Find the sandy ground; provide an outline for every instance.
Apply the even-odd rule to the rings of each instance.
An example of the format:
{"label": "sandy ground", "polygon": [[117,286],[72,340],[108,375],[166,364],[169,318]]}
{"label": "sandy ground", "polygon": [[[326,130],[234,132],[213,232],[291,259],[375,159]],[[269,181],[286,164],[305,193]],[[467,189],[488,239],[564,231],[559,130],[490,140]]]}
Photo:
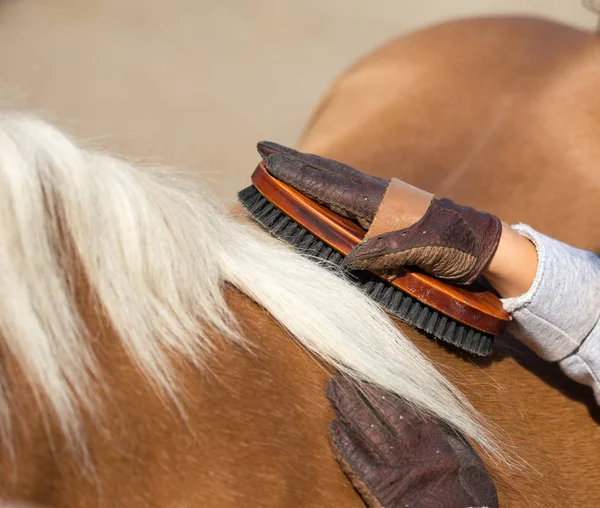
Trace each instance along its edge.
{"label": "sandy ground", "polygon": [[482,14],[515,13],[545,16],[588,28],[595,26],[595,18],[574,0],[325,0],[0,0],[0,107],[29,109],[67,129],[85,143],[133,158],[206,173],[214,190],[227,202],[232,202],[235,192],[246,184],[257,160],[254,144],[262,138],[294,145],[313,106],[331,80],[358,57],[393,36],[446,19]]}

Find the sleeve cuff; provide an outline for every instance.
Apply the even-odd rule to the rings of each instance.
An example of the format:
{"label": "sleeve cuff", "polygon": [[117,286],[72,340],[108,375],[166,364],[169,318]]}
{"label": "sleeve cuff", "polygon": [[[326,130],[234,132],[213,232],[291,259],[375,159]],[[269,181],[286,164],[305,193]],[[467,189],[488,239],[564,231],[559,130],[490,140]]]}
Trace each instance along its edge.
{"label": "sleeve cuff", "polygon": [[502,300],[503,306],[514,317],[508,329],[523,342],[540,356],[550,361],[559,361],[570,355],[590,334],[600,319],[600,258],[595,254],[572,247],[541,234],[526,225],[520,224],[512,227],[532,242],[538,251],[538,268],[532,287],[522,296]]}
{"label": "sleeve cuff", "polygon": [[546,261],[546,249],[544,243],[537,241],[534,230],[528,226],[523,224],[519,224],[511,226],[514,230],[531,241],[534,245],[537,251],[538,261],[537,271],[533,282],[529,290],[521,296],[501,299],[505,310],[511,314],[518,310],[523,308],[532,302],[541,284],[544,273]]}

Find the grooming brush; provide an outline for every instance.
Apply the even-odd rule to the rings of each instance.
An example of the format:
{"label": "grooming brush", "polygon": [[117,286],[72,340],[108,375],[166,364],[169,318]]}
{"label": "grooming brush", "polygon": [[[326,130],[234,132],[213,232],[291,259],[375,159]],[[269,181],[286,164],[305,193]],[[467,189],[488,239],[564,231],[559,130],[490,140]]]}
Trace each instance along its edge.
{"label": "grooming brush", "polygon": [[[393,277],[379,275],[371,272],[346,270],[353,282],[372,299],[394,316],[429,335],[476,355],[486,356],[491,354],[494,336],[499,335],[511,318],[504,310],[500,301],[493,293],[477,285],[457,287],[410,268],[399,268]],[[339,266],[353,247],[360,243],[366,233],[358,224],[335,213],[270,175],[261,161],[251,178],[253,184],[238,193],[238,199],[256,221],[277,237],[290,244],[301,253]]]}

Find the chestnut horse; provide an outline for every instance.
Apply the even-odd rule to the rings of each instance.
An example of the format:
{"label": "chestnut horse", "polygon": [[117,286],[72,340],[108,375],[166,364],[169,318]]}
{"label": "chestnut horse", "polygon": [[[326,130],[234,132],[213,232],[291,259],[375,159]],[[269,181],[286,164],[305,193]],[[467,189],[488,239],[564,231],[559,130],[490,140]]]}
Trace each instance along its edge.
{"label": "chestnut horse", "polygon": [[[400,322],[395,329],[379,310],[341,279],[252,228],[228,219],[198,187],[164,172],[146,170],[77,148],[55,129],[36,121],[9,117],[0,120],[0,266],[4,283],[0,304],[1,361],[0,428],[3,443],[0,464],[0,498],[58,506],[266,506],[362,506],[362,502],[339,469],[328,448],[327,429],[332,416],[323,391],[332,368],[385,387],[463,431],[479,449],[496,484],[501,506],[596,506],[600,501],[598,409],[588,388],[570,381],[554,366],[539,359],[509,336],[498,338],[493,358],[478,361],[436,344]],[[594,167],[600,147],[600,102],[595,93],[600,83],[600,41],[590,34],[542,20],[506,18],[453,22],[400,38],[365,58],[337,80],[315,112],[299,149],[327,155],[379,176],[395,176],[430,191],[494,213],[509,222],[521,221],[573,245],[596,250],[600,218],[594,211],[600,174]]]}

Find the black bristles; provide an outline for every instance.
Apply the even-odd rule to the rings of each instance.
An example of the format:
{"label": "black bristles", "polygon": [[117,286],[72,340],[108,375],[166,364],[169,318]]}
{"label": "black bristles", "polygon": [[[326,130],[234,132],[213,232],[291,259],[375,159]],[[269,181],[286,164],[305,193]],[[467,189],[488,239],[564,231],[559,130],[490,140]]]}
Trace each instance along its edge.
{"label": "black bristles", "polygon": [[410,296],[403,294],[403,298],[402,303],[398,310],[398,316],[406,320],[407,320],[410,313],[412,304],[413,304],[413,300]]}
{"label": "black bristles", "polygon": [[289,217],[285,216],[283,219],[275,224],[272,230],[273,234],[280,236],[284,234],[284,232],[288,226],[292,223],[293,225],[293,221]]}
{"label": "black bristles", "polygon": [[431,334],[441,339],[444,340],[444,333],[448,324],[448,320],[447,316],[442,315],[440,319],[438,321],[434,330]]}
{"label": "black bristles", "polygon": [[362,288],[365,292],[370,294],[375,287],[377,281],[378,280],[374,278],[370,280],[365,281],[367,282],[362,283]]}
{"label": "black bristles", "polygon": [[320,250],[319,255],[322,259],[329,260],[330,255],[334,252],[332,248],[324,244],[323,243],[324,247]]}
{"label": "black bristles", "polygon": [[429,314],[431,310],[429,307],[425,306],[424,305],[420,312],[415,323],[415,326],[420,329],[424,330],[428,321]]}
{"label": "black bristles", "polygon": [[394,291],[394,295],[391,302],[390,301],[389,309],[394,313],[399,309],[403,298],[403,293],[399,291]]}
{"label": "black bristles", "polygon": [[344,256],[340,253],[336,251],[333,255],[330,256],[329,261],[336,265],[340,265],[342,263]]}
{"label": "black bristles", "polygon": [[417,318],[421,309],[421,303],[417,301],[411,303],[410,309],[406,317],[406,319],[408,322],[416,324]]}
{"label": "black bristles", "polygon": [[395,288],[390,285],[389,284],[382,295],[381,294],[380,304],[386,308],[389,308],[393,299],[394,295],[396,291]]}
{"label": "black bristles", "polygon": [[[393,315],[434,337],[471,353],[483,356],[491,355],[492,350],[493,336],[482,333],[451,319],[385,282],[369,272],[348,272],[352,281],[366,294]],[[238,192],[238,199],[256,221],[276,236],[290,244],[302,254],[323,260],[340,267],[345,257],[298,224],[264,197],[253,185]]]}
{"label": "black bristles", "polygon": [[424,328],[424,331],[427,333],[432,334],[435,329],[436,324],[438,319],[439,319],[439,314],[436,312],[432,312],[429,317],[429,319],[427,323]]}
{"label": "black bristles", "polygon": [[445,332],[444,330],[445,339],[447,342],[450,338],[454,337],[456,326],[456,322],[451,320],[450,319],[448,326],[447,326]]}
{"label": "black bristles", "polygon": [[286,225],[279,236],[283,239],[287,240],[293,237],[300,227],[299,225],[290,219],[290,223]]}
{"label": "black bristles", "polygon": [[458,327],[458,329],[456,331],[455,339],[458,343],[462,343],[466,341],[465,340],[466,332],[465,327]]}
{"label": "black bristles", "polygon": [[382,296],[387,286],[387,284],[380,280],[377,280],[372,290],[368,293],[371,297],[372,298],[378,302],[381,300],[381,296]]}

